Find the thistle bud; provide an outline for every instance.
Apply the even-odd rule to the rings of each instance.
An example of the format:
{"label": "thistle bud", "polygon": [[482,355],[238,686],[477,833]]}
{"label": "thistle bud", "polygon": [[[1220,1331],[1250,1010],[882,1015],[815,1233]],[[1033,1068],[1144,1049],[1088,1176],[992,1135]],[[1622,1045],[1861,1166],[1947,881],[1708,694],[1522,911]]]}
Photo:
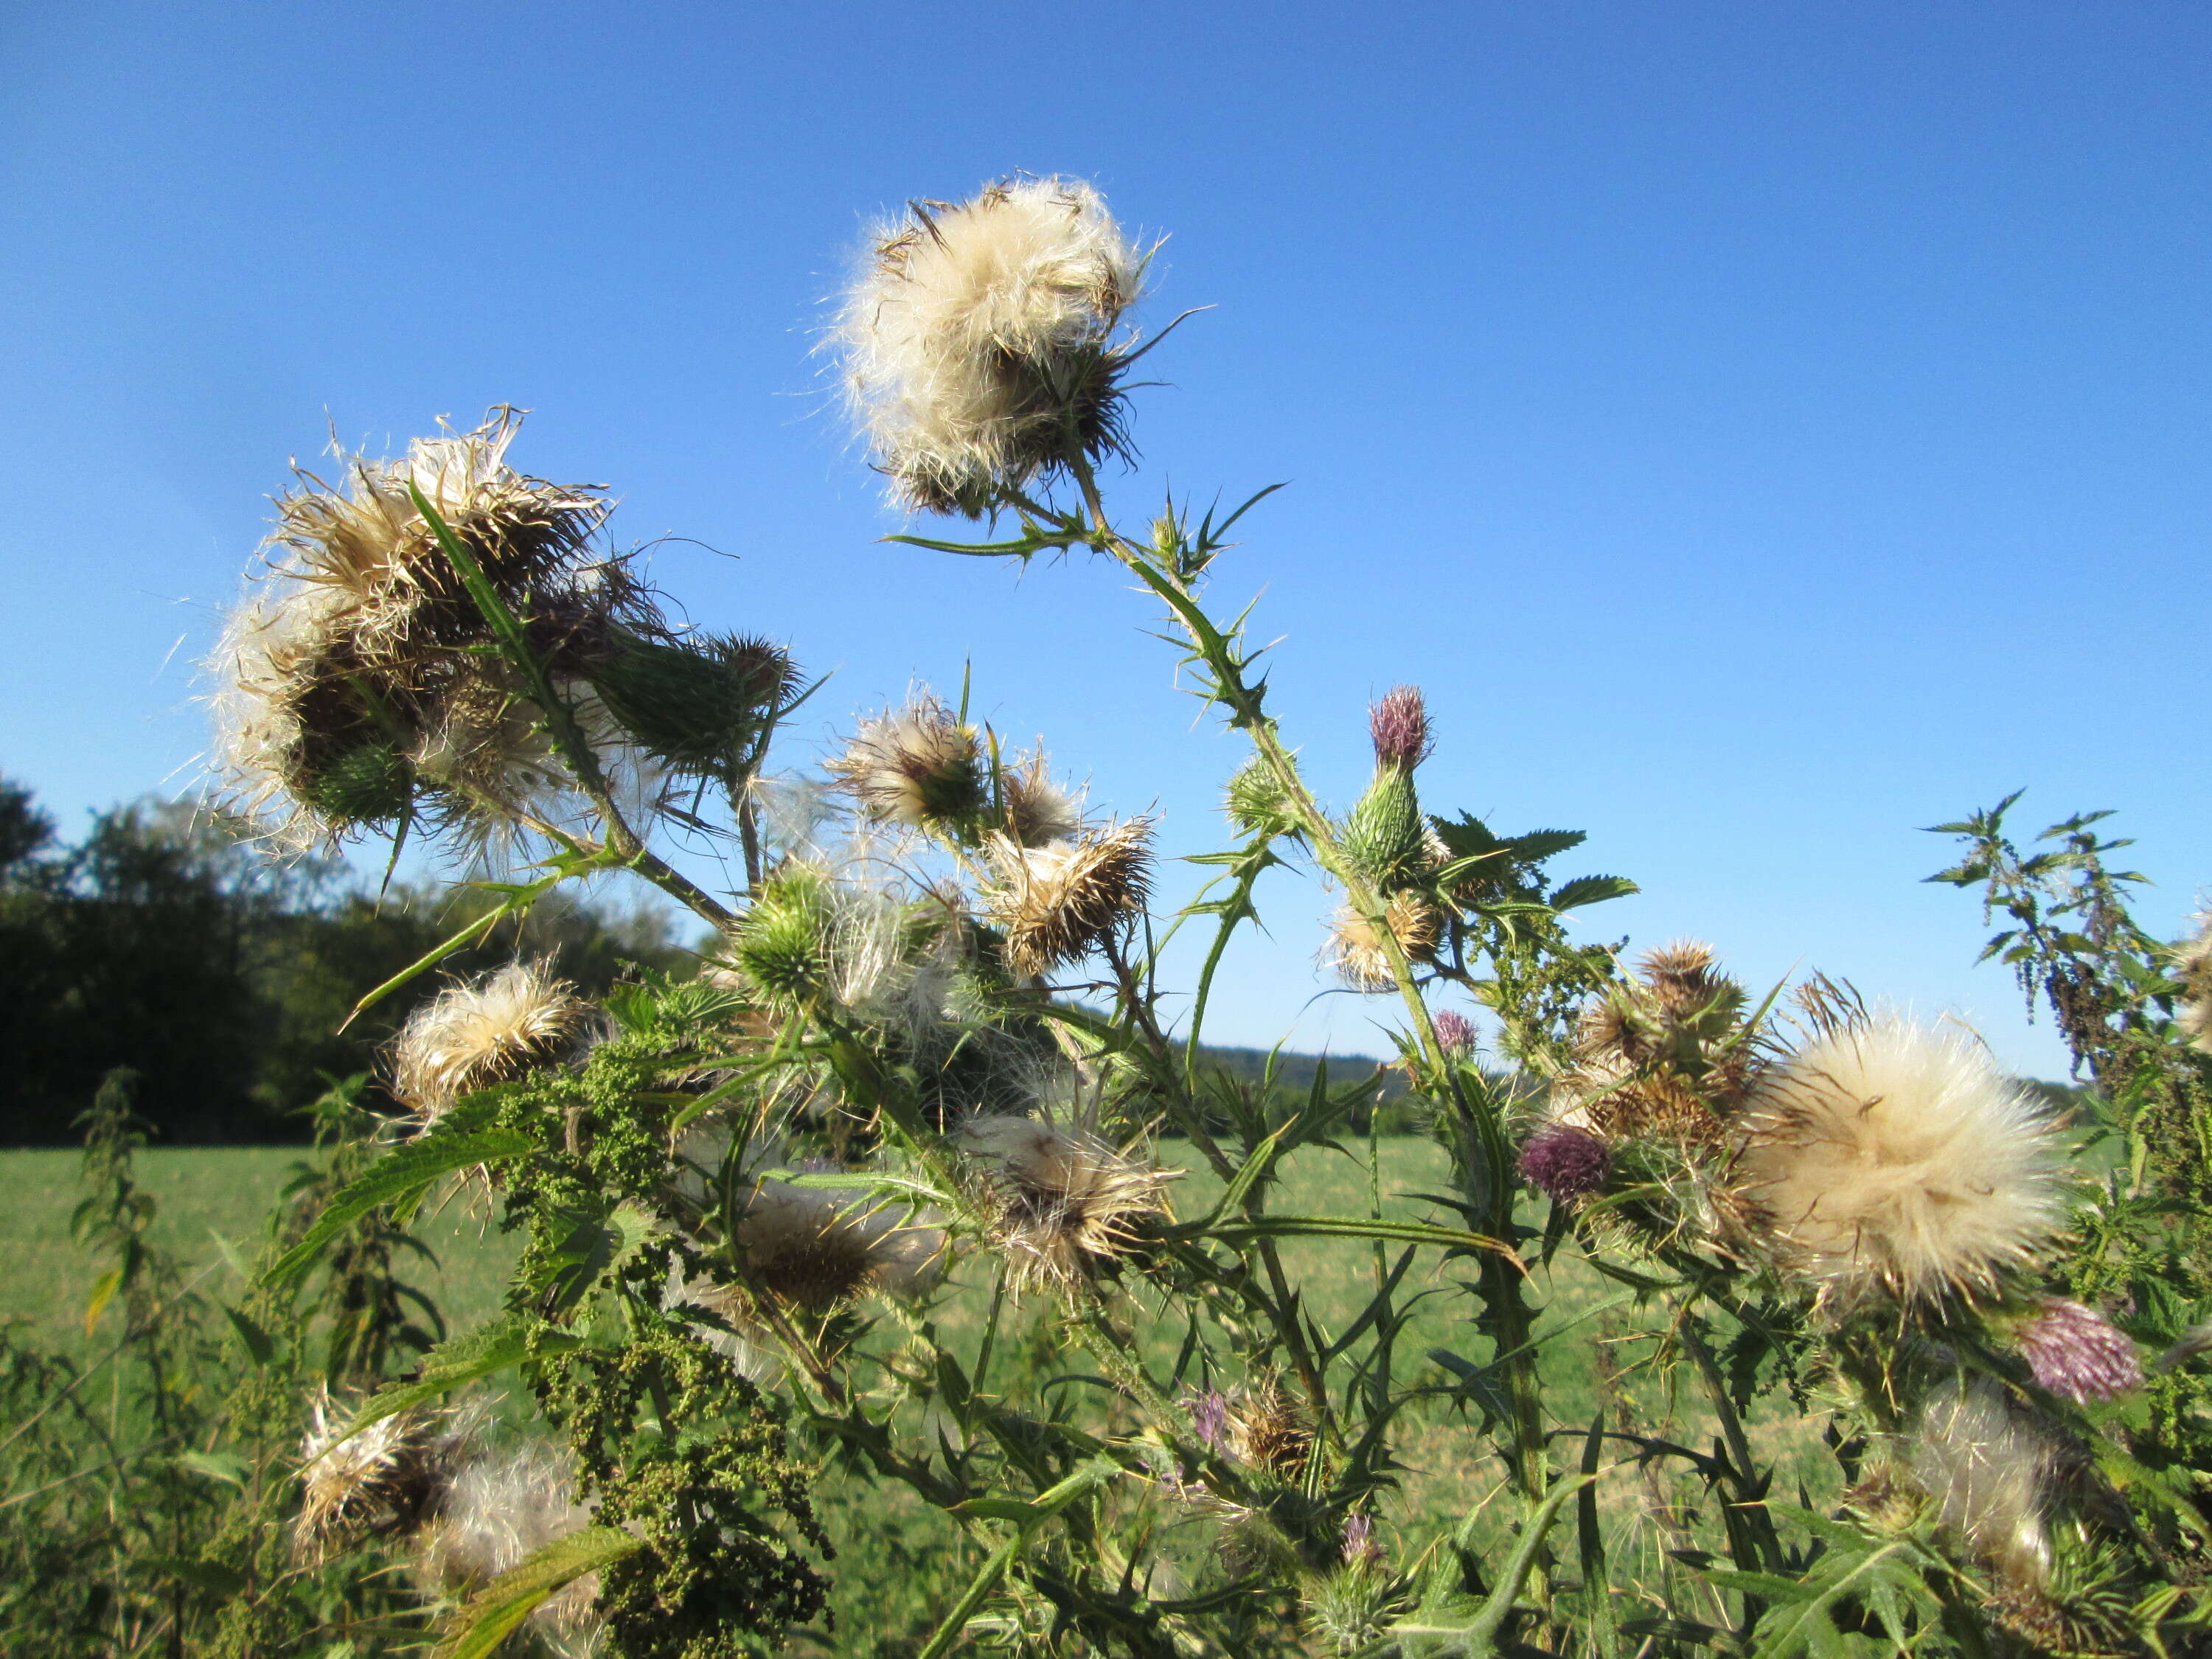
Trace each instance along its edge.
{"label": "thistle bud", "polygon": [[781,1006],[800,1006],[830,992],[834,977],[828,945],[835,919],[827,881],[817,871],[794,865],[773,877],[736,926],[728,954],[743,979],[763,997]]}
{"label": "thistle bud", "polygon": [[1377,766],[1409,773],[1433,753],[1433,741],[1422,693],[1416,686],[1402,685],[1394,688],[1370,708],[1370,735]]}
{"label": "thistle bud", "polygon": [[798,670],[786,653],[765,641],[714,635],[681,639],[656,639],[628,631],[615,636],[584,673],[613,717],[645,751],[675,772],[723,779],[731,776],[775,714],[780,714],[797,687]]}
{"label": "thistle bud", "polygon": [[1248,835],[1291,836],[1298,833],[1297,821],[1271,765],[1256,756],[1236,773],[1226,786],[1224,808],[1232,821]]}
{"label": "thistle bud", "polygon": [[1419,873],[1426,862],[1427,847],[1425,831],[1411,772],[1395,767],[1382,767],[1348,817],[1342,830],[1343,849],[1363,877],[1384,890],[1396,888]]}

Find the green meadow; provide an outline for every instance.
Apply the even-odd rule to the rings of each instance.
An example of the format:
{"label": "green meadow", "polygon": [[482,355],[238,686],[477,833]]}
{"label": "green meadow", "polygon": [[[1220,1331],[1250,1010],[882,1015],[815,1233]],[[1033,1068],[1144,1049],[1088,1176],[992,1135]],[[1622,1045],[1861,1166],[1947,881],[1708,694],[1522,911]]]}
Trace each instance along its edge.
{"label": "green meadow", "polygon": [[[817,1497],[840,1553],[832,1569],[836,1630],[823,1650],[889,1659],[917,1650],[981,1559],[955,1528],[902,1489],[870,1485],[830,1470]],[[113,1311],[90,1334],[83,1319],[94,1270],[69,1235],[78,1191],[78,1155],[66,1151],[0,1152],[0,1255],[11,1269],[0,1281],[0,1321],[22,1322],[39,1344],[86,1363],[112,1343]],[[1550,1270],[1537,1267],[1546,1409],[1559,1429],[1576,1435],[1559,1454],[1572,1458],[1599,1402],[1597,1347],[1613,1345],[1612,1370],[1625,1373],[1606,1396],[1616,1427],[1626,1404],[1645,1432],[1665,1433],[1674,1415],[1669,1401],[1637,1386],[1638,1367],[1664,1316],[1582,1266],[1567,1249]],[[239,1290],[238,1259],[252,1255],[275,1194],[304,1155],[298,1148],[148,1150],[138,1156],[137,1177],[158,1205],[152,1241],[185,1263],[202,1295],[231,1300]],[[1443,1154],[1425,1138],[1381,1139],[1370,1167],[1364,1142],[1352,1142],[1352,1155],[1311,1148],[1289,1159],[1272,1208],[1314,1214],[1437,1216],[1419,1195],[1446,1180]],[[1399,1491],[1380,1513],[1383,1537],[1425,1531],[1489,1500],[1500,1481],[1457,1404],[1439,1395],[1409,1407],[1420,1423]],[[463,1330],[497,1310],[512,1249],[477,1200],[460,1195],[419,1221],[415,1231],[436,1256],[407,1275],[438,1304],[452,1330]],[[1452,1375],[1431,1352],[1442,1348],[1480,1361],[1456,1265],[1425,1250],[1398,1291],[1414,1313],[1395,1350],[1399,1385],[1443,1389]],[[1281,1244],[1286,1268],[1312,1316],[1328,1334],[1340,1333],[1373,1294],[1378,1262],[1373,1245],[1352,1239],[1290,1239]],[[1663,1602],[1677,1588],[1662,1580],[1670,1517],[1684,1494],[1658,1490],[1624,1462],[1601,1487],[1609,1510],[1649,1522],[1650,1597]],[[994,1364],[1076,1377],[1090,1371],[1080,1352],[1052,1351],[1034,1304],[1003,1324]],[[954,1352],[973,1356],[985,1323],[991,1285],[978,1274],[958,1271],[928,1316]],[[1753,1436],[1784,1454],[1814,1444],[1816,1420],[1791,1418],[1753,1422]],[[1200,1170],[1176,1183],[1175,1202],[1186,1214],[1204,1208],[1215,1183]],[[1183,1333],[1164,1322],[1148,1333],[1148,1345],[1164,1368]],[[886,1350],[906,1339],[896,1316],[886,1313],[863,1342]],[[1182,1145],[1170,1140],[1162,1150],[1171,1164]]]}

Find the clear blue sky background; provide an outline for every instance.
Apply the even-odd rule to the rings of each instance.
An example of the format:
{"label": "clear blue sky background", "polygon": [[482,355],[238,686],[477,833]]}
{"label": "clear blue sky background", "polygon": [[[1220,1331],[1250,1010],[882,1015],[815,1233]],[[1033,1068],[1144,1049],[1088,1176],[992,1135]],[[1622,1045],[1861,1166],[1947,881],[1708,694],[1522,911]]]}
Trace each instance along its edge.
{"label": "clear blue sky background", "polygon": [[[1206,846],[1234,744],[1194,720],[1140,600],[1101,564],[1008,570],[879,544],[894,522],[844,437],[809,345],[866,218],[909,196],[957,196],[1010,168],[1093,178],[1127,224],[1167,234],[1156,318],[1211,304],[1155,361],[1174,386],[1139,394],[1143,471],[1117,486],[1123,507],[1289,479],[1221,580],[1277,635],[1279,710],[1326,790],[1347,801],[1365,776],[1364,703],[1400,679],[1427,688],[1443,744],[1424,781],[1431,805],[1593,832],[1582,867],[1633,875],[1644,895],[1591,914],[1593,932],[1709,938],[1756,980],[1814,964],[1923,1010],[1959,1009],[2025,1070],[2059,1066],[1998,969],[1968,970],[1980,936],[1969,898],[1917,884],[1948,852],[1919,827],[2028,785],[2027,829],[2085,805],[2121,807],[2157,925],[2179,930],[2212,866],[2204,759],[2211,11],[2191,4],[1599,3],[1364,6],[113,5],[85,0],[0,16],[0,307],[12,506],[0,531],[0,760],[64,816],[191,780],[202,736],[192,676],[295,456],[340,435],[375,449],[503,399],[535,409],[515,458],[530,471],[614,485],[625,536],[690,535],[739,560],[672,544],[653,568],[700,620],[776,633],[834,678],[811,742],[919,678],[952,685],[972,657],[979,704],[1010,735],[1042,733],[1103,805],[1162,808],[1171,851]],[[1375,1050],[1372,1006],[1315,994],[1319,892],[1287,877],[1262,896],[1273,937],[1234,960],[1218,1034]]]}

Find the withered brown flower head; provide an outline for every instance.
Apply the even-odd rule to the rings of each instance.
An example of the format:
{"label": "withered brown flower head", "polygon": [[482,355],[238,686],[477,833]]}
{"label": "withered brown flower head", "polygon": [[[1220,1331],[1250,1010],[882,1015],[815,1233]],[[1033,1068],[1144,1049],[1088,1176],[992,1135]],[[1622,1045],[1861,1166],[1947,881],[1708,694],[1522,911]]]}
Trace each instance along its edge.
{"label": "withered brown flower head", "polygon": [[1144,1217],[1168,1212],[1164,1188],[1178,1174],[1118,1150],[1091,1129],[1029,1116],[991,1115],[972,1119],[958,1133],[960,1145],[989,1168],[987,1188],[995,1213],[994,1238],[1006,1253],[1017,1285],[1071,1285],[1097,1264],[1115,1260],[1135,1236],[1135,1224]]}
{"label": "withered brown flower head", "polygon": [[354,1410],[333,1398],[326,1388],[319,1388],[309,1401],[308,1424],[301,1449],[301,1506],[294,1525],[294,1549],[304,1559],[315,1559],[375,1528],[403,1528],[412,1523],[432,1499],[438,1474],[434,1419],[416,1412],[389,1415],[356,1433],[349,1433]]}
{"label": "withered brown flower head", "polygon": [[939,699],[924,691],[902,708],[864,722],[843,754],[829,763],[869,818],[920,829],[970,818],[985,805],[984,765],[978,734]]}
{"label": "withered brown flower head", "polygon": [[477,430],[416,440],[402,459],[350,458],[342,489],[303,473],[301,488],[280,499],[267,572],[231,617],[208,667],[216,736],[210,764],[225,805],[284,845],[302,849],[342,839],[362,825],[393,822],[408,812],[419,785],[462,796],[458,775],[437,770],[456,724],[499,725],[461,706],[486,685],[490,624],[409,493],[418,488],[559,676],[580,666],[618,618],[651,611],[623,560],[593,548],[607,507],[593,486],[557,486],[514,472],[504,461],[520,413],[501,408]]}
{"label": "withered brown flower head", "polygon": [[1287,1481],[1301,1477],[1314,1447],[1314,1427],[1304,1407],[1279,1385],[1270,1380],[1244,1390],[1231,1400],[1226,1439],[1231,1452],[1241,1462]]}
{"label": "withered brown flower head", "polygon": [[1149,894],[1151,819],[1139,817],[1093,830],[1079,840],[1026,848],[1006,835],[993,835],[984,848],[993,879],[981,896],[988,918],[1005,933],[1006,963],[1018,975],[1040,975],[1078,960],[1123,928],[1143,909]]}
{"label": "withered brown flower head", "polygon": [[[1330,934],[1322,954],[1325,963],[1334,968],[1343,983],[1351,989],[1369,993],[1390,992],[1397,984],[1376,928],[1364,916],[1346,905],[1339,908],[1330,921]],[[1431,957],[1441,937],[1441,921],[1432,902],[1408,890],[1391,896],[1384,920],[1403,952],[1416,963]]]}
{"label": "withered brown flower head", "polygon": [[394,1040],[389,1054],[390,1090],[428,1127],[463,1095],[519,1075],[532,1064],[552,1054],[582,1026],[591,1010],[568,982],[553,979],[547,962],[515,961],[472,982],[450,987],[417,1011]]}

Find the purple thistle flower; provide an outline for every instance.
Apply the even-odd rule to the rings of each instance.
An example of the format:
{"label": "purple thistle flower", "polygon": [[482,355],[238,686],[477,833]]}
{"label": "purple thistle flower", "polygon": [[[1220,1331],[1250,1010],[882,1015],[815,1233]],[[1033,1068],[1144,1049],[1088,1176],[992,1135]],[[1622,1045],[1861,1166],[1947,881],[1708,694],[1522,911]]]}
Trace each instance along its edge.
{"label": "purple thistle flower", "polygon": [[2019,1325],[2015,1340],[2037,1384],[2049,1393],[2079,1403],[2114,1398],[2141,1385],[2144,1376],[2135,1342],[2094,1310],[2079,1303],[2045,1297],[2036,1313]]}
{"label": "purple thistle flower", "polygon": [[1217,1390],[1208,1390],[1190,1396],[1186,1402],[1200,1443],[1210,1450],[1219,1451],[1224,1438],[1229,1414],[1229,1401],[1224,1394]]}
{"label": "purple thistle flower", "polygon": [[1382,1558],[1382,1549],[1374,1538],[1374,1522],[1370,1516],[1355,1513],[1346,1516],[1342,1528],[1341,1557],[1346,1565],[1378,1565]]}
{"label": "purple thistle flower", "polygon": [[1449,1058],[1460,1058],[1470,1054],[1474,1048],[1477,1034],[1474,1023],[1455,1011],[1445,1010],[1432,1016],[1432,1026],[1438,1045]]}
{"label": "purple thistle flower", "polygon": [[1378,765],[1409,772],[1431,754],[1433,744],[1422,694],[1417,687],[1403,685],[1393,689],[1370,708],[1370,734]]}
{"label": "purple thistle flower", "polygon": [[1519,1172],[1530,1184],[1555,1200],[1565,1201],[1593,1194],[1602,1187],[1611,1170],[1611,1157],[1604,1141],[1588,1130],[1555,1122],[1539,1130],[1524,1143],[1518,1162]]}

